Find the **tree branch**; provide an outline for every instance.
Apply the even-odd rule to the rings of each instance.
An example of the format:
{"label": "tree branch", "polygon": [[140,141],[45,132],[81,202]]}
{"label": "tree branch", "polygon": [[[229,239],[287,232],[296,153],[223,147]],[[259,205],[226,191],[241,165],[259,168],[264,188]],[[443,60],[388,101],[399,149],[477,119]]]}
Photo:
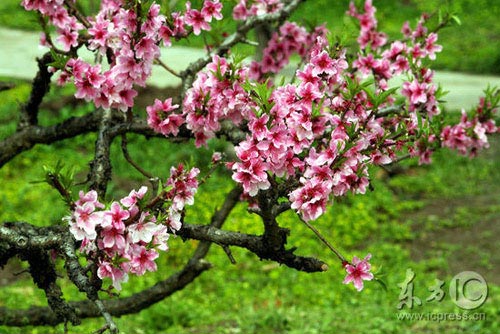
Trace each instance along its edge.
{"label": "tree branch", "polygon": [[[185,223],[178,233],[182,238],[208,241],[222,245],[235,246],[245,248],[254,253],[262,259],[275,261],[300,271],[309,272],[327,271],[328,267],[325,263],[315,258],[299,256],[294,254],[295,249],[285,249],[286,237],[280,240],[281,246],[275,245],[271,248],[268,247],[269,242],[265,240],[264,236],[255,235],[223,230],[207,225],[194,225]],[[286,233],[287,229],[282,229],[281,233]]]}
{"label": "tree branch", "polygon": [[22,152],[30,149],[37,144],[49,144],[90,132],[97,131],[99,122],[101,118],[102,111],[96,111],[80,117],[72,117],[58,124],[46,127],[38,126],[29,126],[13,134],[0,142],[0,167]]}
{"label": "tree branch", "polygon": [[37,58],[38,67],[39,69],[32,83],[32,90],[28,102],[21,107],[19,121],[17,130],[19,131],[25,128],[33,125],[37,125],[39,108],[44,96],[50,91],[50,81],[53,73],[48,71],[48,65],[54,60],[48,51],[42,58]]}
{"label": "tree branch", "polygon": [[95,154],[94,159],[90,164],[91,169],[89,173],[90,189],[96,190],[99,195],[104,198],[109,180],[111,179],[111,174],[110,147],[115,136],[109,133],[109,129],[112,124],[112,109],[103,110],[102,117],[97,139],[95,143]]}
{"label": "tree branch", "polygon": [[[168,278],[147,289],[128,297],[106,300],[102,300],[102,304],[107,311],[112,316],[119,316],[136,313],[164,299],[177,291],[181,290],[211,266],[207,261],[199,261],[195,263],[189,264],[182,270],[172,275]],[[0,307],[0,314],[1,324],[8,326],[38,326],[47,325],[54,326],[64,321],[48,307],[32,307],[26,310],[8,309],[10,308]],[[81,319],[98,317],[102,315],[96,304],[88,300],[72,302],[68,304],[75,309],[77,317]]]}

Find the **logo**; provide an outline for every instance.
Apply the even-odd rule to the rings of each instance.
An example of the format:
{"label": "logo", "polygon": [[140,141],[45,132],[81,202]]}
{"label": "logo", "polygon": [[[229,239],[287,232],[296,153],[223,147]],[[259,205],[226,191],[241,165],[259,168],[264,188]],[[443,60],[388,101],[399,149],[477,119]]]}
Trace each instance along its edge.
{"label": "logo", "polygon": [[454,304],[462,309],[471,310],[480,307],[486,300],[488,293],[488,288],[485,279],[479,274],[473,271],[464,271],[452,277],[454,278],[450,282],[449,291],[450,297]]}

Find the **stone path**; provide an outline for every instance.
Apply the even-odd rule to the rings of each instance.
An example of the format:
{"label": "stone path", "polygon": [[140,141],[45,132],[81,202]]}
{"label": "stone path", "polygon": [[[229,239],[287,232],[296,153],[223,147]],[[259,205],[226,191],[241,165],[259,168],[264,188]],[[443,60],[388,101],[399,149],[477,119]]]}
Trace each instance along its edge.
{"label": "stone path", "polygon": [[[37,70],[35,58],[48,50],[38,45],[39,37],[38,33],[0,28],[0,43],[1,47],[0,58],[0,76],[27,79],[32,79]],[[500,87],[500,77],[475,75],[447,72],[437,72],[436,81],[442,84],[445,90],[450,91],[446,98],[448,109],[469,108],[474,105],[488,84]],[[184,47],[163,48],[161,60],[177,71],[183,70],[189,64],[205,54],[201,49]],[[149,83],[158,87],[175,86],[180,83],[179,79],[156,65]],[[93,56],[89,53],[83,53],[82,58],[91,60]]]}

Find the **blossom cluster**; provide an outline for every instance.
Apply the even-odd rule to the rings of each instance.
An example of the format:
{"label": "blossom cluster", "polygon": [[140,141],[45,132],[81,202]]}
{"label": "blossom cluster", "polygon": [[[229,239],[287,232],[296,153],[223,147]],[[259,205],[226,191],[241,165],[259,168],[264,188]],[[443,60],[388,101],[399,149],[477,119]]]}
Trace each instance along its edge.
{"label": "blossom cluster", "polygon": [[[93,102],[97,107],[118,109],[125,111],[133,106],[137,92],[133,86],[145,86],[147,78],[151,75],[154,62],[160,55],[160,43],[170,47],[172,37],[178,38],[187,36],[192,31],[196,36],[203,30],[209,30],[212,19],[220,20],[222,5],[218,0],[205,1],[201,10],[191,8],[190,2],[186,3],[185,13],[174,12],[168,18],[160,13],[160,6],[154,2],[143,14],[140,7],[127,5],[125,0],[102,0],[100,11],[93,17],[74,16],[65,6],[74,5],[74,0],[67,1],[57,0],[23,0],[22,4],[26,10],[36,10],[48,18],[49,23],[56,27],[57,41],[62,49],[58,53],[68,57],[64,65],[53,70],[60,70],[59,85],[73,82],[76,88],[75,97]],[[97,53],[99,61],[95,66],[77,56],[76,50],[85,44],[88,49]],[[42,39],[42,43],[55,48],[47,32]],[[102,60],[107,60],[107,65],[102,64]]]}
{"label": "blossom cluster", "polygon": [[266,14],[273,13],[277,11],[283,7],[283,3],[279,0],[240,0],[233,9],[233,18],[236,20],[245,20],[253,16],[258,16]]}
{"label": "blossom cluster", "polygon": [[482,97],[475,113],[471,118],[462,109],[462,115],[459,123],[453,126],[449,125],[445,126],[442,131],[440,137],[443,147],[457,150],[461,154],[466,155],[475,156],[479,150],[489,147],[488,139],[487,135],[500,131],[500,128],[496,126],[494,121],[488,117],[484,117],[487,109],[492,107],[486,105],[486,100]]}
{"label": "blossom cluster", "polygon": [[[436,53],[441,51],[442,47],[436,43],[438,38],[436,33],[429,33],[425,25],[428,15],[423,15],[417,24],[416,29],[412,31],[407,21],[403,26],[402,31],[404,39],[392,42],[390,46],[386,46],[388,39],[384,33],[377,31],[377,21],[375,17],[376,10],[370,0],[365,2],[363,13],[359,13],[352,2],[348,14],[360,21],[360,34],[358,41],[360,48],[357,59],[353,63],[353,67],[359,70],[364,75],[373,74],[378,86],[382,90],[388,90],[388,80],[397,75],[408,74],[414,79],[404,82],[401,94],[408,99],[410,112],[425,110],[431,116],[440,113],[435,96],[437,88],[432,81],[434,72],[422,66],[422,60],[427,58],[433,61],[436,57]],[[370,45],[370,53],[363,52]]]}
{"label": "blossom cluster", "polygon": [[[269,189],[273,180],[296,185],[287,195],[293,209],[306,221],[314,220],[323,214],[330,199],[350,192],[365,193],[369,185],[368,166],[387,164],[397,159],[396,152],[406,150],[412,155],[420,156],[420,162],[428,162],[440,134],[431,132],[432,117],[439,114],[436,86],[432,83],[433,73],[423,65],[424,58],[434,59],[436,52],[440,51],[435,33],[428,34],[424,24],[427,17],[423,16],[413,32],[407,23],[403,26],[404,41],[396,41],[388,46],[381,34],[375,33],[377,25],[371,1],[366,1],[364,13],[359,13],[352,5],[349,14],[360,20],[362,40],[374,50],[370,53],[360,51],[351,66],[347,63],[345,50],[332,48],[326,39],[324,29],[317,29],[311,33],[294,23],[285,22],[272,37],[261,61],[248,64],[234,64],[225,58],[215,55],[204,71],[198,73],[192,87],[186,93],[181,112],[168,100],[164,102],[158,101],[148,109],[148,121],[157,131],[167,135],[174,135],[180,125],[185,123],[195,136],[197,146],[204,144],[221,129],[221,124],[225,121],[246,130],[246,138],[235,146],[237,160],[227,164],[233,172],[232,178],[242,186],[246,195],[253,197],[261,190]],[[279,72],[284,66],[293,51],[302,57],[303,66],[296,71],[294,82],[275,87],[271,81],[261,82],[267,74]],[[407,100],[407,107],[401,106],[402,112],[380,116],[377,110],[394,106],[395,100],[387,80],[402,73],[414,79],[403,83],[401,93]],[[367,75],[375,79],[373,86],[363,86]],[[361,43],[361,51],[367,46]]]}
{"label": "blossom cluster", "polygon": [[255,105],[248,94],[242,86],[248,77],[248,68],[240,67],[228,63],[227,59],[215,55],[212,60],[206,67],[207,70],[199,73],[191,88],[186,93],[183,103],[183,107],[182,115],[185,120],[188,129],[194,133],[197,146],[205,144],[209,138],[214,137],[216,132],[220,130],[221,124],[224,120],[228,120],[236,125],[241,124],[242,120],[248,117]]}
{"label": "blossom cluster", "polygon": [[106,206],[99,201],[97,193],[93,190],[86,193],[80,192],[71,215],[64,219],[68,221],[70,231],[76,240],[81,241],[81,251],[89,255],[98,267],[97,273],[99,278],[110,278],[114,287],[120,291],[122,282],[127,282],[128,274],[143,275],[147,271],[157,271],[155,260],[159,257],[158,251],[168,251],[169,232],[176,232],[182,227],[181,214],[185,206],[194,204],[194,195],[198,186],[196,178],[199,171],[195,168],[185,172],[183,165],[179,165],[177,169],[172,167],[170,176],[166,183],[166,188],[159,199],[168,205],[160,210],[153,210],[144,204],[147,187],[143,186],[138,190],[133,190],[125,197]]}
{"label": "blossom cluster", "polygon": [[264,49],[261,61],[253,61],[250,66],[250,78],[257,81],[262,81],[266,74],[272,73],[273,74],[279,73],[289,62],[290,58],[293,54],[297,54],[302,58],[306,57],[310,48],[315,42],[318,37],[325,37],[327,32],[324,26],[316,27],[314,31],[310,33],[303,27],[291,22],[285,22],[272,36],[267,45]]}

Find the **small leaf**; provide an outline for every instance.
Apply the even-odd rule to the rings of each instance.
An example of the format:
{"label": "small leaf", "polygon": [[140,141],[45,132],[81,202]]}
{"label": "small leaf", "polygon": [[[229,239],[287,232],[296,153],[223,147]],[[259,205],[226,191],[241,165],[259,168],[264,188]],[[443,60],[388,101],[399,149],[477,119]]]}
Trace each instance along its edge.
{"label": "small leaf", "polygon": [[452,15],[451,18],[457,25],[462,25],[460,18],[456,15]]}
{"label": "small leaf", "polygon": [[387,292],[388,290],[386,283],[382,280],[376,277],[374,279],[375,283],[376,282],[382,286],[380,287],[384,288],[382,289]]}

